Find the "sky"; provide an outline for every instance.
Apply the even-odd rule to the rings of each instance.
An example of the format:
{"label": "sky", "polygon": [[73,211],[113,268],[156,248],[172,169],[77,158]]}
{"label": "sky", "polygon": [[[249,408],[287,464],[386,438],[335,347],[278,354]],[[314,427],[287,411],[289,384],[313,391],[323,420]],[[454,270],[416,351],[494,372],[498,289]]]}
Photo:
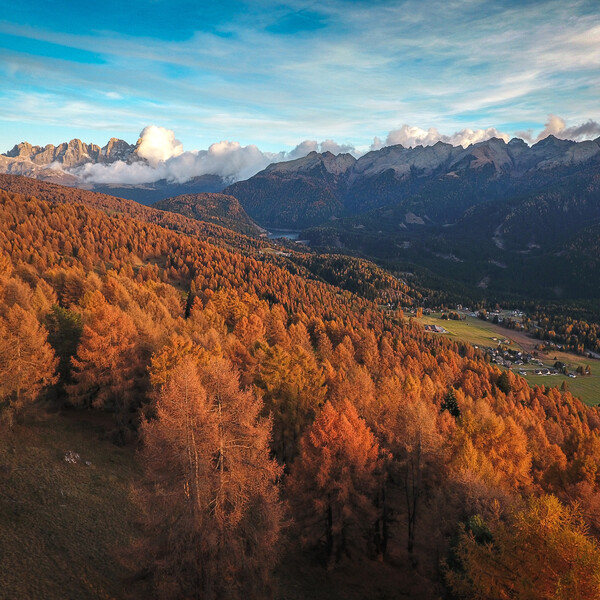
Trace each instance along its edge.
{"label": "sky", "polygon": [[307,140],[313,149],[351,150],[356,154],[391,143],[426,144],[439,140],[466,144],[498,134],[507,139],[516,135],[532,143],[549,132],[578,139],[600,137],[600,2],[596,0],[497,0],[295,1],[107,0],[100,2],[61,0],[0,0],[0,153],[25,140],[41,145],[77,138],[103,146],[111,136],[134,142],[147,125],[173,131],[184,150],[205,150],[215,143],[235,144],[289,157]]}

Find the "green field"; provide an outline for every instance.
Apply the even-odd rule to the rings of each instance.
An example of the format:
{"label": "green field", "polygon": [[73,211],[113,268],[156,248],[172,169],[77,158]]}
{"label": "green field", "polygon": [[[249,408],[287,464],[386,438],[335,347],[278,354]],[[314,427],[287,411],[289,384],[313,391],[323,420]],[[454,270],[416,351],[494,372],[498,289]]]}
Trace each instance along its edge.
{"label": "green field", "polygon": [[[543,385],[551,387],[561,386],[564,381],[571,392],[588,405],[600,405],[600,361],[564,352],[553,351],[546,355],[540,354],[539,358],[543,361],[545,366],[552,367],[557,360],[564,362],[567,366],[569,371],[574,371],[579,366],[591,365],[592,376],[572,378],[562,374],[549,376],[535,375],[535,368],[541,368],[533,365],[526,365],[520,368],[528,373],[525,378],[532,387],[536,385]],[[459,341],[467,342],[482,347],[496,347],[499,340],[510,339],[509,348],[530,351],[537,341],[523,333],[505,329],[488,321],[468,316],[463,321],[441,320],[439,314],[433,314],[419,319],[419,323],[442,326],[447,330],[448,334],[432,334],[441,335]],[[513,367],[515,373],[517,368]]]}
{"label": "green field", "polygon": [[[11,432],[0,430],[0,597],[17,599],[122,598],[124,578],[130,575],[125,550],[131,547],[136,535],[136,511],[131,499],[131,485],[139,476],[132,449],[119,448],[104,438],[104,426],[89,423],[81,414],[62,416],[40,412],[28,417],[24,424],[15,426]],[[77,452],[83,462],[70,464],[63,460],[67,451]]]}
{"label": "green field", "polygon": [[587,377],[578,377],[575,379],[562,375],[549,376],[529,375],[525,378],[531,386],[538,385],[544,385],[552,387],[561,386],[563,381],[565,381],[569,391],[587,404],[593,406],[600,404],[600,376],[594,375]]}
{"label": "green field", "polygon": [[[465,321],[444,320],[440,319],[438,314],[419,318],[418,321],[423,324],[430,324],[443,327],[450,333],[442,335],[460,341],[465,341],[477,346],[496,346],[500,338],[505,339],[508,335],[508,330],[503,330],[497,331],[491,323],[472,317],[467,317]],[[520,347],[517,343],[511,347]]]}

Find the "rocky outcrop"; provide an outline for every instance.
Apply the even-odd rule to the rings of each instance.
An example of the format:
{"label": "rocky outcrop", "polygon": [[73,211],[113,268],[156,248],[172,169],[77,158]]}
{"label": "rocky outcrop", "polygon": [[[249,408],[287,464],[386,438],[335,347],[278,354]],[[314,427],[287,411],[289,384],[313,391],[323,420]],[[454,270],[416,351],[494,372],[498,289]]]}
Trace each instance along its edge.
{"label": "rocky outcrop", "polygon": [[115,138],[111,138],[107,144],[101,149],[99,161],[108,163],[118,161],[116,160],[127,161],[137,146],[132,145],[121,139]]}

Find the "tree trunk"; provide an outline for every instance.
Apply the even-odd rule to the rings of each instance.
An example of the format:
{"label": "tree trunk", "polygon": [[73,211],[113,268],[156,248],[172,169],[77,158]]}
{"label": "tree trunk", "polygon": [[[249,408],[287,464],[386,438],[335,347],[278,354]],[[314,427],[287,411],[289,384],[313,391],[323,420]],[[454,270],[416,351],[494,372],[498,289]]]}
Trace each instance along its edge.
{"label": "tree trunk", "polygon": [[329,499],[327,510],[326,540],[326,547],[328,568],[331,566],[334,552],[333,525],[333,515],[332,511],[331,500]]}

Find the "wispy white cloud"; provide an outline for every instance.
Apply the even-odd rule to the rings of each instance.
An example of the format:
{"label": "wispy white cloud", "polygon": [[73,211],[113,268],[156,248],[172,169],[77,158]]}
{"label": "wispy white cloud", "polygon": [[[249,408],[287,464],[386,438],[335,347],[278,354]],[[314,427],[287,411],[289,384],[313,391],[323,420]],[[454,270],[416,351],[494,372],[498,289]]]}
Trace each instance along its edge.
{"label": "wispy white cloud", "polygon": [[[600,118],[597,92],[600,87],[600,9],[590,0],[548,0],[518,4],[456,1],[352,2],[333,0],[318,6],[322,27],[289,36],[278,34],[272,26],[285,21],[291,11],[316,11],[313,1],[293,0],[284,5],[262,1],[230,17],[217,28],[206,28],[177,41],[107,32],[67,32],[0,22],[0,32],[101,54],[105,63],[87,65],[14,51],[4,51],[0,59],[0,120],[7,114],[18,117],[18,107],[7,91],[17,89],[61,99],[53,103],[66,118],[54,119],[51,111],[29,105],[23,109],[23,119],[56,129],[70,117],[90,130],[117,125],[111,132],[122,136],[150,122],[160,122],[177,131],[186,145],[204,146],[222,137],[274,150],[300,139],[334,139],[341,144],[367,146],[374,133],[383,139],[401,123],[430,123],[440,131],[485,130],[492,126],[511,135],[522,128],[542,129],[541,115],[560,113],[569,123]],[[88,110],[97,118],[84,120],[83,113]]]}

